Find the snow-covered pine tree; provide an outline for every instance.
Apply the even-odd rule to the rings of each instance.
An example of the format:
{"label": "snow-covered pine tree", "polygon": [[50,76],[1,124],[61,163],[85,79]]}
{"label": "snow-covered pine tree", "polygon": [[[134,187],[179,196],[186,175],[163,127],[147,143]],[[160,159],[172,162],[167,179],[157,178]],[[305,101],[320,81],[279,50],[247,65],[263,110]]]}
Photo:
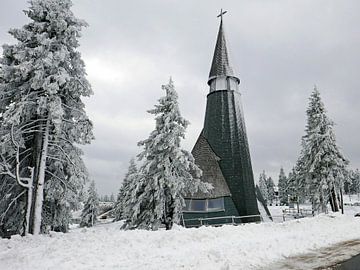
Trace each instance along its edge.
{"label": "snow-covered pine tree", "polygon": [[[87,177],[86,170],[81,159],[82,151],[75,145],[89,143],[93,139],[92,130],[92,124],[86,115],[81,97],[93,94],[90,85],[85,77],[85,71],[84,64],[77,49],[81,28],[87,26],[85,22],[76,18],[70,9],[72,5],[71,0],[30,0],[30,9],[24,12],[32,20],[22,28],[10,30],[10,34],[18,40],[17,45],[3,45],[3,55],[0,61],[1,66],[0,73],[2,80],[0,84],[0,105],[2,109],[0,146],[1,150],[1,173],[7,180],[11,179],[17,183],[17,196],[9,198],[10,202],[16,198],[26,205],[21,224],[25,224],[24,233],[30,232],[37,235],[40,231],[44,199],[49,202],[54,201],[50,194],[55,194],[54,189],[63,190],[57,198],[57,205],[69,205],[69,200],[77,196]],[[12,219],[8,210],[6,219]],[[49,207],[56,212],[59,207]],[[10,194],[10,190],[4,190],[4,194]],[[5,187],[11,189],[11,185]]]}
{"label": "snow-covered pine tree", "polygon": [[341,203],[341,199],[344,181],[347,173],[347,166],[348,162],[340,151],[337,145],[333,128],[333,123],[328,117],[318,90],[315,86],[310,98],[310,102],[307,111],[307,123],[304,137],[303,135],[304,149],[302,158],[303,166],[300,175],[306,179],[308,194],[312,203],[314,211],[322,212],[326,211],[326,206],[329,201],[333,211],[339,211],[339,203]]}
{"label": "snow-covered pine tree", "polygon": [[291,202],[296,202],[299,207],[299,203],[304,201],[308,196],[308,186],[306,180],[306,173],[307,173],[305,165],[304,154],[306,150],[306,145],[303,137],[301,140],[301,147],[300,154],[297,160],[295,165],[289,174],[287,181],[286,187],[286,191],[288,194]]}
{"label": "snow-covered pine tree", "polygon": [[349,195],[352,194],[357,194],[358,196],[358,200],[360,197],[360,173],[359,169],[354,170],[356,171],[351,170],[349,173],[348,180],[349,178],[347,191]]}
{"label": "snow-covered pine tree", "polygon": [[270,177],[269,176],[266,180],[267,191],[268,195],[268,202],[271,206],[272,205],[275,199],[275,185],[273,179]]}
{"label": "snow-covered pine tree", "polygon": [[354,178],[352,184],[352,190],[353,190],[356,195],[357,193],[357,198],[359,201],[360,197],[360,173],[359,169],[356,169],[354,173]]}
{"label": "snow-covered pine tree", "polygon": [[184,194],[195,193],[199,189],[206,193],[212,187],[211,185],[200,181],[201,171],[194,162],[193,156],[187,151],[181,149],[180,145],[181,139],[185,138],[185,130],[189,123],[180,114],[178,103],[178,97],[171,79],[169,83],[161,88],[167,92],[165,96],[159,99],[159,103],[149,113],[155,115],[156,125],[155,130],[151,132],[149,138],[138,143],[139,146],[143,146],[144,150],[138,156],[143,163],[139,170],[140,171],[137,182],[131,188],[132,201],[125,204],[125,213],[130,213],[126,224],[126,228],[132,228],[156,230],[163,224],[167,229],[171,229],[174,223],[179,223],[181,212],[184,205]]}
{"label": "snow-covered pine tree", "polygon": [[124,205],[131,203],[132,198],[131,189],[130,191],[131,186],[135,184],[137,180],[138,175],[138,171],[134,158],[132,158],[129,165],[128,170],[123,180],[122,185],[119,191],[117,198],[117,200],[114,213],[115,219],[117,221],[128,218],[128,213],[124,214]]}
{"label": "snow-covered pine tree", "polygon": [[267,183],[267,177],[265,171],[265,170],[260,174],[259,179],[259,188],[262,195],[264,199],[266,204],[270,203],[269,202],[269,197]]}
{"label": "snow-covered pine tree", "polygon": [[290,171],[287,179],[286,188],[286,192],[288,195],[288,200],[289,206],[295,204],[296,202],[298,213],[300,210],[300,202],[304,197],[305,191],[305,187],[301,185],[305,184],[304,183],[303,178],[299,171],[299,163],[297,163],[294,168]]}
{"label": "snow-covered pine tree", "polygon": [[88,197],[86,202],[82,211],[81,218],[80,227],[90,227],[94,226],[95,222],[97,221],[97,217],[99,208],[99,201],[95,186],[95,182],[93,181],[92,181],[89,187],[88,192]]}
{"label": "snow-covered pine tree", "polygon": [[278,180],[278,189],[279,199],[280,205],[286,205],[288,202],[288,193],[286,189],[287,183],[287,178],[285,174],[284,169],[281,167]]}
{"label": "snow-covered pine tree", "polygon": [[[66,149],[65,152],[68,156],[68,158],[72,160],[73,164],[64,164],[58,161],[49,162],[48,173],[45,185],[43,214],[42,227],[42,231],[46,232],[50,230],[55,231],[67,232],[71,218],[71,210],[75,210],[79,208],[80,204],[80,201],[83,201],[83,191],[84,185],[88,178],[88,174],[82,159],[81,158],[82,153],[80,149],[71,147],[69,150],[67,145],[63,145],[63,149]],[[66,157],[62,155],[64,153],[56,153],[66,161]],[[62,182],[56,177],[60,177],[64,180]]]}
{"label": "snow-covered pine tree", "polygon": [[13,175],[8,175],[3,171],[6,171],[6,164],[10,164],[15,161],[8,160],[5,165],[3,161],[6,155],[7,149],[3,148],[5,138],[9,131],[2,123],[4,122],[4,112],[9,107],[12,102],[10,98],[4,99],[1,89],[1,85],[4,83],[2,66],[0,62],[0,237],[9,237],[14,234],[25,234],[25,225],[24,227],[27,209],[27,193],[28,187],[24,187],[20,185],[14,180]]}

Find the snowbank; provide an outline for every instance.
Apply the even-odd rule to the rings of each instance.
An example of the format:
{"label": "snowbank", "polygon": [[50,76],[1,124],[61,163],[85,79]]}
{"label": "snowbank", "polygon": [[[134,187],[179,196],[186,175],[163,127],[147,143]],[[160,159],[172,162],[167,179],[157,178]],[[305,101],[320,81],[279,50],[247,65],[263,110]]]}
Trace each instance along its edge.
{"label": "snowbank", "polygon": [[0,269],[12,270],[17,269],[25,270],[30,269],[54,269],[58,270],[81,269],[149,269],[253,269],[284,258],[334,244],[341,241],[356,239],[360,239],[360,218],[339,215],[331,216],[322,215],[314,218],[308,218],[281,223],[250,224],[238,226],[208,227],[188,229],[177,227],[171,231],[119,231],[120,223],[103,225],[90,229],[78,229],[67,234],[57,233],[52,233],[48,236],[42,236],[14,237],[10,240],[4,239],[0,240]]}

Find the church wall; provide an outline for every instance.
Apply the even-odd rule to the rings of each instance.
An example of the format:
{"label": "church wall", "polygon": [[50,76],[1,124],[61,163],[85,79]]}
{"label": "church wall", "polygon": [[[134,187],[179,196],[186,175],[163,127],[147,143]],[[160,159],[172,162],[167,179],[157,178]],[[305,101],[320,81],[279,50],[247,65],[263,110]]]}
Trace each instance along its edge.
{"label": "church wall", "polygon": [[[241,106],[240,93],[236,91],[217,91],[209,94],[207,100],[207,107],[203,133],[217,156],[221,159],[219,162],[220,166],[233,198],[235,205],[240,216],[255,215],[259,214],[255,192],[254,180],[244,120],[243,114]],[[249,222],[257,220],[255,219],[249,219]]]}

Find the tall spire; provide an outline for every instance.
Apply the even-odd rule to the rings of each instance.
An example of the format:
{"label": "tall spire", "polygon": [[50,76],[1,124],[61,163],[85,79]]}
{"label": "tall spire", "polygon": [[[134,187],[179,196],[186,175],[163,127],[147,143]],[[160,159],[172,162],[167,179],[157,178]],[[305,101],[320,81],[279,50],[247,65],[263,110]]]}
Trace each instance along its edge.
{"label": "tall spire", "polygon": [[216,17],[220,17],[220,24],[215,48],[211,67],[209,75],[208,84],[214,79],[218,77],[232,77],[236,79],[239,84],[240,80],[235,76],[233,69],[230,64],[228,51],[226,43],[225,34],[223,28],[223,16],[221,16],[227,12],[221,10],[221,14]]}

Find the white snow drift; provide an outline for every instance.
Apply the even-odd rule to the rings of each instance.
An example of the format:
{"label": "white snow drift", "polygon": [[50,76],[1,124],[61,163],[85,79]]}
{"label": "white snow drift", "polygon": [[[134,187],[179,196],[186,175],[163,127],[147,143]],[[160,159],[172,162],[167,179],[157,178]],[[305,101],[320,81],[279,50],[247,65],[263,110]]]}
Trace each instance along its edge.
{"label": "white snow drift", "polygon": [[177,227],[170,231],[123,231],[119,229],[120,223],[102,225],[89,229],[77,229],[67,234],[53,233],[47,236],[43,235],[22,237],[16,236],[10,240],[4,239],[0,240],[0,269],[12,270],[17,269],[55,269],[59,270],[80,269],[186,269],[254,269],[289,256],[332,245],[338,242],[360,238],[360,218],[337,215],[321,215],[314,218],[306,218],[278,224],[274,223],[250,224],[237,226],[207,227],[188,229]]}

